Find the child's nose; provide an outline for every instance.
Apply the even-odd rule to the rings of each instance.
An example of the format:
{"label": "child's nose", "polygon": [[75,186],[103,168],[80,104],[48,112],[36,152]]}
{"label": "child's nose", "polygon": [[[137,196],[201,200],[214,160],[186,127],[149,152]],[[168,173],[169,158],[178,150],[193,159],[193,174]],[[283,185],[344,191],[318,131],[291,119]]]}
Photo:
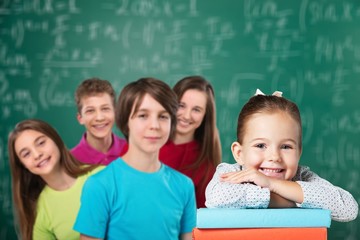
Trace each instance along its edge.
{"label": "child's nose", "polygon": [[280,149],[272,149],[270,154],[269,159],[271,161],[277,162],[281,161],[281,156],[279,150]]}
{"label": "child's nose", "polygon": [[158,129],[160,125],[159,122],[160,121],[156,118],[151,118],[151,120],[150,125],[152,129]]}
{"label": "child's nose", "polygon": [[40,160],[43,154],[42,153],[42,152],[36,149],[35,150],[34,148],[33,153],[35,160]]}
{"label": "child's nose", "polygon": [[103,120],[104,119],[104,115],[101,111],[97,111],[96,114],[96,120]]}
{"label": "child's nose", "polygon": [[190,119],[191,115],[191,109],[190,108],[186,108],[183,113],[184,118],[189,119]]}

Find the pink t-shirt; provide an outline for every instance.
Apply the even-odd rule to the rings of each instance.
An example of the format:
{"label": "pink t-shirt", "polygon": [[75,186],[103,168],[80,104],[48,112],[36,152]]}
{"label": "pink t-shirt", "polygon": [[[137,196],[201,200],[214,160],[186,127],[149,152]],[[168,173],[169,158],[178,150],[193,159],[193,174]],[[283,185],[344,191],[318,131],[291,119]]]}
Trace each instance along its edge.
{"label": "pink t-shirt", "polygon": [[71,152],[75,158],[81,162],[88,164],[94,164],[107,165],[117,158],[123,154],[124,148],[126,144],[126,140],[117,136],[113,132],[112,137],[113,142],[110,148],[107,153],[102,153],[95,149],[87,143],[86,138],[86,134],[85,132],[79,143],[75,147],[71,149]]}

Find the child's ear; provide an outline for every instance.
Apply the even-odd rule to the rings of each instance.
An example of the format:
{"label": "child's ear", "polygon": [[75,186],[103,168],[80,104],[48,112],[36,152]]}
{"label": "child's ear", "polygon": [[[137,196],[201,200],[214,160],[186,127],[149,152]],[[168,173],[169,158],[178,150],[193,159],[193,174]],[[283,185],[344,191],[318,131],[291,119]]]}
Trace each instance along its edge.
{"label": "child's ear", "polygon": [[238,164],[243,165],[243,163],[241,155],[242,151],[242,147],[240,143],[236,141],[232,143],[231,148],[232,153],[235,160]]}
{"label": "child's ear", "polygon": [[82,125],[84,124],[83,121],[82,117],[80,113],[77,113],[77,118],[78,122]]}

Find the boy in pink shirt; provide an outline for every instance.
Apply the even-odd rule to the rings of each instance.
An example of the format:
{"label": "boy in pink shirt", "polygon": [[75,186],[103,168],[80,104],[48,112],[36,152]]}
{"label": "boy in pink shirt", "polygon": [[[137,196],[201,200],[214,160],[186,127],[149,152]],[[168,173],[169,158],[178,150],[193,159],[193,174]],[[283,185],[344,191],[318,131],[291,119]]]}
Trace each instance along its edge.
{"label": "boy in pink shirt", "polygon": [[125,139],[119,137],[113,133],[112,129],[115,119],[115,92],[110,82],[106,80],[102,80],[97,78],[92,78],[83,81],[78,87],[75,93],[75,99],[78,111],[77,118],[80,124],[85,126],[86,130],[80,141],[71,151],[75,158],[84,163],[91,164],[96,164],[107,165],[121,155],[124,150],[126,143]]}

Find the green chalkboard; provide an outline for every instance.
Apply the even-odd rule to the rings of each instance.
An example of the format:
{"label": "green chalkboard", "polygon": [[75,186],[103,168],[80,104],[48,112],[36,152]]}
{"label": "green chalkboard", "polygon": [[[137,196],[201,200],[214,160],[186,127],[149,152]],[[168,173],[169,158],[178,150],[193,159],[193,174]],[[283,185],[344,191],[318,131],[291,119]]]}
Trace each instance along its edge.
{"label": "green chalkboard", "polygon": [[[303,117],[304,150],[300,164],[309,166],[321,176],[350,191],[359,202],[360,196],[360,145],[360,2],[356,0],[241,0],[104,0],[100,1],[80,0],[4,0],[0,2],[0,160],[0,239],[16,239],[13,223],[10,174],[6,147],[8,133],[18,121],[28,118],[40,118],[49,122],[59,131],[69,148],[73,146],[80,140],[83,129],[77,122],[73,94],[76,87],[83,79],[95,76],[111,81],[118,94],[126,83],[145,76],[151,76],[164,80],[172,86],[177,80],[187,75],[200,74],[209,80],[215,88],[218,124],[220,130],[224,161],[233,162],[229,146],[236,137],[236,120],[239,110],[257,88],[269,94],[276,90],[284,91],[284,96],[298,103]],[[328,239],[360,239],[360,219],[349,223],[333,223],[328,233]]]}

